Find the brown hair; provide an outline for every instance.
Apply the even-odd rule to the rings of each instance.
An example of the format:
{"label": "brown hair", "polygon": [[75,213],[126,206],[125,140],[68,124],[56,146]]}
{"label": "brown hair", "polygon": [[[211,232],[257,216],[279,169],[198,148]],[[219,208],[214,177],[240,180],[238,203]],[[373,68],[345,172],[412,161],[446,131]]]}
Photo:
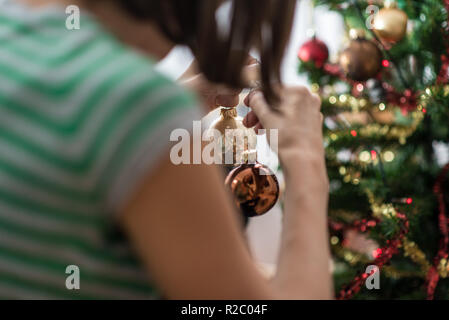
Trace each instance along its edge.
{"label": "brown hair", "polygon": [[216,11],[225,2],[222,0],[115,0],[130,14],[136,18],[143,20],[150,19],[156,22],[165,35],[174,43],[188,45],[196,57],[200,69],[208,79],[214,82],[221,83],[240,89],[246,85],[242,83],[241,72],[250,52],[253,48],[259,51],[261,57],[262,73],[262,85],[266,98],[270,101],[274,101],[276,97],[272,88],[272,83],[280,83],[280,65],[290,33],[295,7],[297,0],[232,0],[233,13],[229,33],[225,36],[219,28],[216,17]]}

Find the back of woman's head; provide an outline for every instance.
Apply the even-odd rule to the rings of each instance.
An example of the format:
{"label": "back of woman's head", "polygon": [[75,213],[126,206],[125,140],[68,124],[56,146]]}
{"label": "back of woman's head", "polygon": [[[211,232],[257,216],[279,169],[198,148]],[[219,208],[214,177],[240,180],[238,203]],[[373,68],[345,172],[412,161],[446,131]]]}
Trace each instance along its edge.
{"label": "back of woman's head", "polygon": [[[296,0],[236,0],[232,1],[216,0],[113,0],[118,2],[129,14],[138,19],[155,21],[165,36],[175,43],[189,46],[196,57],[200,69],[209,80],[238,88],[244,87],[241,77],[241,71],[248,58],[248,54],[252,48],[259,51],[262,65],[262,83],[267,99],[272,100],[276,97],[272,89],[272,84],[280,81],[280,65],[290,33],[295,8]],[[230,2],[231,10],[229,28],[223,28],[217,17],[217,9],[226,2]]]}

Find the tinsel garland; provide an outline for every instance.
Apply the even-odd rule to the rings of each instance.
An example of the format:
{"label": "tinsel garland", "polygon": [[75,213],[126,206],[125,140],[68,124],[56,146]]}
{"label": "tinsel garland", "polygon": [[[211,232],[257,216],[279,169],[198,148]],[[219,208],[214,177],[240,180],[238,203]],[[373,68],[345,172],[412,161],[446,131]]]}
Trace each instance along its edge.
{"label": "tinsel garland", "polygon": [[[383,267],[388,276],[397,278],[409,276],[413,277],[420,276],[426,276],[428,299],[432,299],[438,282],[440,278],[445,278],[449,276],[449,218],[446,214],[444,196],[442,189],[442,185],[449,170],[449,163],[443,169],[435,184],[434,191],[437,196],[439,204],[439,226],[442,236],[438,253],[434,259],[433,266],[429,263],[424,253],[415,242],[409,240],[406,236],[409,229],[409,222],[406,216],[396,211],[392,204],[387,204],[377,205],[373,195],[369,190],[366,190],[372,207],[373,215],[373,219],[368,219],[356,220],[349,224],[331,221],[330,226],[331,230],[338,232],[353,230],[364,233],[378,225],[382,218],[391,218],[395,217],[401,220],[401,229],[393,239],[387,240],[387,246],[378,249],[378,254],[373,262],[368,262],[364,254],[355,253],[343,248],[335,250],[338,256],[342,257],[349,262],[354,265],[361,262],[367,265],[375,265],[380,269]],[[411,260],[420,266],[421,272],[418,274],[413,272],[409,274],[399,271],[390,266],[386,266],[393,256],[397,253],[399,248],[403,248],[404,252],[404,256],[410,257]],[[349,299],[359,292],[367,278],[376,271],[369,273],[362,272],[353,279],[351,283],[345,286],[339,293],[338,299]]]}
{"label": "tinsel garland", "polygon": [[[427,259],[425,254],[418,246],[415,242],[411,241],[405,236],[401,246],[404,251],[404,256],[408,257],[420,267],[420,271],[405,271],[396,269],[394,266],[388,265],[384,266],[383,270],[387,277],[389,277],[397,279],[406,277],[425,278],[431,266]],[[365,264],[370,264],[371,261],[366,254],[357,252],[337,245],[337,243],[333,243],[333,251],[336,255],[352,265]],[[440,277],[447,277],[448,270],[440,270]]]}
{"label": "tinsel garland", "polygon": [[[449,272],[448,267],[448,253],[449,243],[448,222],[449,218],[445,214],[444,196],[441,190],[441,186],[445,177],[449,170],[449,163],[443,170],[435,186],[435,191],[438,196],[440,205],[440,212],[439,219],[440,229],[443,236],[438,254],[435,258],[433,267],[428,262],[424,253],[419,248],[417,244],[405,237],[409,230],[409,221],[405,215],[396,211],[392,204],[377,205],[371,192],[367,191],[372,207],[373,215],[374,219],[370,220],[365,219],[346,225],[339,223],[331,222],[331,229],[338,231],[353,229],[363,232],[369,231],[368,229],[376,226],[382,218],[398,218],[401,222],[400,230],[395,237],[387,241],[387,246],[378,249],[378,254],[373,262],[368,262],[359,255],[340,250],[336,252],[343,257],[350,256],[352,264],[361,261],[367,265],[376,265],[380,270],[384,267],[387,274],[392,277],[417,276],[415,273],[408,275],[398,271],[390,266],[386,266],[394,255],[397,253],[399,248],[403,248],[405,255],[409,257],[420,266],[423,275],[427,274],[428,286],[428,297],[433,299],[433,292],[440,277],[446,278]],[[351,283],[345,286],[339,293],[338,299],[342,300],[351,298],[358,293],[368,277],[376,271],[374,270],[370,273],[362,272],[353,279]]]}
{"label": "tinsel garland", "polygon": [[[402,223],[401,230],[393,239],[387,240],[387,246],[380,248],[379,253],[373,262],[366,265],[373,265],[377,266],[379,271],[381,270],[383,266],[389,262],[393,256],[397,253],[403,239],[408,232],[408,221],[405,215],[397,213],[397,217],[401,219]],[[358,293],[368,277],[375,273],[377,271],[374,269],[369,273],[363,272],[356,276],[351,283],[346,286],[341,290],[337,299],[344,300],[352,298],[356,293]]]}
{"label": "tinsel garland", "polygon": [[407,257],[410,257],[410,259],[421,267],[422,272],[423,276],[427,274],[431,266],[427,259],[425,254],[418,246],[415,242],[411,241],[407,238],[405,238],[402,245],[405,253],[403,254]]}
{"label": "tinsel garland", "polygon": [[[441,58],[442,64],[440,72],[437,79],[437,84],[445,84],[449,82],[449,48],[447,48],[447,52],[441,56]],[[447,12],[449,12],[449,0],[444,0],[444,5],[446,9]],[[449,32],[449,22],[446,26],[446,31]]]}
{"label": "tinsel garland", "polygon": [[[439,227],[442,238],[441,238],[438,252],[434,259],[434,263],[429,269],[427,276],[427,300],[433,300],[437,285],[439,281],[440,277],[447,277],[449,273],[448,253],[449,241],[448,223],[449,219],[446,214],[446,207],[444,199],[444,195],[442,185],[446,178],[449,168],[449,163],[443,169],[439,177],[438,178],[433,190],[438,200],[439,206],[439,214],[438,219]],[[442,67],[437,80],[437,84],[449,83],[449,48],[447,48],[447,54],[442,56]],[[449,0],[444,0],[444,5],[448,13],[449,11]],[[445,28],[449,29],[449,25]]]}
{"label": "tinsel garland", "polygon": [[[378,205],[375,200],[373,194],[367,189],[367,194],[371,204],[374,220],[365,220],[353,223],[352,226],[357,226],[358,229],[363,232],[367,231],[367,227],[374,227],[381,219],[385,218],[389,219],[396,218],[400,220],[400,228],[396,235],[393,238],[386,241],[386,246],[378,249],[378,253],[373,261],[367,264],[364,270],[370,265],[374,265],[377,266],[379,271],[387,264],[398,251],[405,237],[409,230],[409,221],[405,215],[396,211],[392,204],[386,204]],[[340,291],[337,299],[342,300],[350,299],[357,293],[358,293],[368,277],[372,275],[377,271],[374,268],[370,273],[362,272],[358,275],[347,285],[343,287]]]}
{"label": "tinsel garland", "polygon": [[439,206],[439,211],[438,220],[441,237],[439,249],[437,254],[434,259],[434,262],[431,268],[429,269],[427,277],[427,299],[433,299],[436,287],[440,278],[440,274],[441,270],[447,269],[449,242],[448,219],[446,212],[446,207],[444,199],[444,195],[442,185],[446,178],[446,176],[449,171],[449,163],[443,169],[436,182],[434,188],[434,192],[438,200]]}
{"label": "tinsel garland", "polygon": [[[332,221],[330,225],[334,231],[340,231],[353,229],[364,232],[378,224],[382,216],[390,218],[395,217],[401,220],[401,225],[400,230],[394,238],[387,241],[387,246],[378,249],[378,254],[374,261],[366,263],[362,257],[362,255],[354,261],[355,254],[350,254],[352,262],[355,263],[362,260],[368,265],[375,265],[381,270],[391,259],[398,251],[402,247],[405,252],[405,256],[408,256],[421,267],[423,274],[427,274],[427,295],[428,299],[433,299],[436,287],[440,278],[446,278],[449,274],[449,230],[448,225],[449,219],[446,213],[446,206],[444,200],[444,194],[442,190],[442,185],[449,170],[449,163],[443,169],[435,184],[434,191],[438,199],[439,205],[439,226],[442,237],[439,249],[432,266],[428,262],[425,255],[414,242],[405,237],[409,230],[409,222],[407,218],[404,214],[397,212],[391,204],[376,205],[372,194],[368,194],[372,206],[374,219],[370,220],[365,219],[346,225]],[[359,292],[368,277],[377,271],[374,270],[369,273],[363,272],[358,275],[347,285],[340,292],[338,298],[340,300],[349,299]],[[386,269],[390,276],[397,277],[406,276],[390,267]],[[349,256],[349,252],[340,250],[338,253],[342,256]]]}

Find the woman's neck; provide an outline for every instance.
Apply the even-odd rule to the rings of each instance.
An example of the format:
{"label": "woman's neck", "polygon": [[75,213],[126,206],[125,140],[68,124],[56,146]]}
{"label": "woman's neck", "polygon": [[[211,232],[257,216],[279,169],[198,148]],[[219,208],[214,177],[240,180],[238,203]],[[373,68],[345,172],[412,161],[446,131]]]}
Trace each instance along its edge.
{"label": "woman's neck", "polygon": [[158,60],[164,58],[170,51],[174,45],[164,37],[155,24],[151,22],[140,22],[128,15],[122,10],[111,0],[22,0],[18,0],[30,6],[39,7],[52,4],[58,4],[63,6],[76,5],[88,11],[97,17],[101,23],[121,40],[125,43]]}

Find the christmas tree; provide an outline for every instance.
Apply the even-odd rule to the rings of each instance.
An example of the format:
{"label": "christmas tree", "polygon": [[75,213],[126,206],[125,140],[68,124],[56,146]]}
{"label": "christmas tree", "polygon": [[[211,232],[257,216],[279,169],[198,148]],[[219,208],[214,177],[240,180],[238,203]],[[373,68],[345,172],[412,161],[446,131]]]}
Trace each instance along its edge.
{"label": "christmas tree", "polygon": [[[339,299],[449,299],[449,237],[448,232],[449,214],[446,209],[449,201],[448,159],[449,125],[449,0],[401,0],[397,1],[329,0],[313,0],[315,6],[324,6],[341,14],[347,27],[348,37],[338,57],[329,59],[326,44],[314,37],[301,46],[298,56],[301,61],[299,71],[307,75],[313,88],[322,98],[322,109],[325,116],[324,132],[330,188],[329,220],[336,294]],[[376,274],[380,275],[380,289],[367,289],[366,280]]]}

